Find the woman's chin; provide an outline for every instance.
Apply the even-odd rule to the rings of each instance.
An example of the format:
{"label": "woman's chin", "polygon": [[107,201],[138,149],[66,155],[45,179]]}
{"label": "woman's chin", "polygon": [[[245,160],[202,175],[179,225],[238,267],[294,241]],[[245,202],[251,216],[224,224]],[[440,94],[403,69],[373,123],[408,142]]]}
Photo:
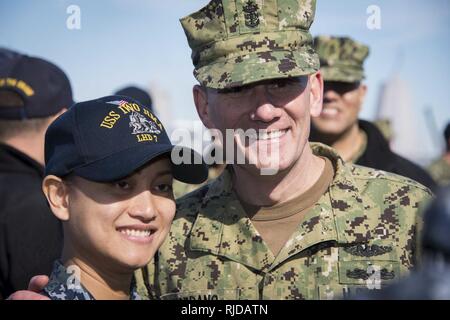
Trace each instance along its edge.
{"label": "woman's chin", "polygon": [[142,252],[138,253],[132,253],[128,252],[127,256],[123,256],[118,259],[121,265],[122,265],[126,268],[134,271],[135,270],[144,267],[152,260],[153,256],[147,251],[144,255]]}

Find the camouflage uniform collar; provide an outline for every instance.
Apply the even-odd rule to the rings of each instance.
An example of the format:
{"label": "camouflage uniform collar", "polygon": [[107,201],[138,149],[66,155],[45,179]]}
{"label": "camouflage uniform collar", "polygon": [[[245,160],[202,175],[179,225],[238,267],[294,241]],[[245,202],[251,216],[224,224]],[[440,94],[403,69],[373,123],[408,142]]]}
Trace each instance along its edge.
{"label": "camouflage uniform collar", "polygon": [[368,241],[368,235],[364,237],[353,232],[359,220],[363,221],[365,216],[364,209],[364,205],[359,188],[353,173],[354,165],[349,163],[345,163],[338,153],[332,148],[326,145],[319,143],[310,143],[313,153],[318,156],[323,156],[329,158],[333,164],[335,171],[335,175],[332,183],[329,189],[331,206],[331,210],[333,214],[336,231],[337,239],[339,243],[346,243],[363,242]]}
{"label": "camouflage uniform collar", "polygon": [[43,293],[53,300],[95,300],[94,298],[85,287],[81,284],[79,279],[75,276],[76,272],[68,269],[63,265],[61,261],[55,261],[48,285],[44,288]]}
{"label": "camouflage uniform collar", "polygon": [[[54,264],[52,272],[50,276],[49,282],[42,292],[44,294],[53,300],[96,300],[81,283],[78,277],[76,277],[77,271],[65,267],[59,259]],[[141,296],[137,292],[134,277],[133,279],[130,292],[130,300],[141,300]]]}
{"label": "camouflage uniform collar", "polygon": [[310,144],[315,155],[330,158],[335,171],[334,179],[328,190],[307,214],[304,219],[276,258],[264,242],[246,214],[232,188],[231,168],[227,168],[221,176],[212,183],[204,198],[190,234],[190,250],[207,252],[227,258],[263,272],[269,271],[290,257],[321,242],[334,241],[345,244],[360,241],[353,232],[354,226],[350,223],[356,223],[359,216],[364,217],[364,207],[355,181],[352,175],[352,165],[346,165],[337,153],[329,147],[321,144]]}

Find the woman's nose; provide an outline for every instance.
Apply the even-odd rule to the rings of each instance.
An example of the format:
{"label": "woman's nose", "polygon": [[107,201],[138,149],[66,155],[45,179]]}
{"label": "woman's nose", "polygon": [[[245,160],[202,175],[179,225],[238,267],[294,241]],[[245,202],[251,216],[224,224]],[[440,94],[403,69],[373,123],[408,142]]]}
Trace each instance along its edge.
{"label": "woman's nose", "polygon": [[153,203],[153,197],[150,191],[143,191],[132,198],[132,202],[130,206],[129,211],[130,216],[141,219],[142,220],[149,221],[153,220],[156,216],[156,212],[155,207]]}

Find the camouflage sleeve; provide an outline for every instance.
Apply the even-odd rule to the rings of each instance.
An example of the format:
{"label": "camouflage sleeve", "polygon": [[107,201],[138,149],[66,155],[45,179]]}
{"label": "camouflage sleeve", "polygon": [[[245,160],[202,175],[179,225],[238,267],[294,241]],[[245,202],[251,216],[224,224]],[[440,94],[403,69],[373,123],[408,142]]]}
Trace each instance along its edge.
{"label": "camouflage sleeve", "polygon": [[427,188],[423,187],[422,190],[424,190],[420,193],[422,196],[418,202],[418,213],[416,218],[415,243],[414,266],[420,266],[422,258],[422,234],[423,228],[424,214],[428,206],[435,197],[433,193]]}

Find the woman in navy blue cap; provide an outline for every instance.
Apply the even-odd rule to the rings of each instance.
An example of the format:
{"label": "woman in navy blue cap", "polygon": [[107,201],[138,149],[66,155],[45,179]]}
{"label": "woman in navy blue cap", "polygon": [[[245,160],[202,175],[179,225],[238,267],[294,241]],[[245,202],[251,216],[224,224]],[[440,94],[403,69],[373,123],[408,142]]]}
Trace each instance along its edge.
{"label": "woman in navy blue cap", "polygon": [[[136,101],[123,96],[111,96],[76,104],[54,122],[47,131],[45,144],[46,170],[43,189],[53,213],[64,223],[64,247],[61,259],[56,262],[50,280],[42,293],[53,299],[140,299],[132,283],[134,270],[144,266],[151,260],[168,233],[176,210],[172,189],[173,178],[189,183],[199,183],[206,179],[207,171],[199,155],[189,149],[178,149],[171,144],[163,126],[150,110]],[[190,160],[180,164],[173,159],[181,153]]]}

